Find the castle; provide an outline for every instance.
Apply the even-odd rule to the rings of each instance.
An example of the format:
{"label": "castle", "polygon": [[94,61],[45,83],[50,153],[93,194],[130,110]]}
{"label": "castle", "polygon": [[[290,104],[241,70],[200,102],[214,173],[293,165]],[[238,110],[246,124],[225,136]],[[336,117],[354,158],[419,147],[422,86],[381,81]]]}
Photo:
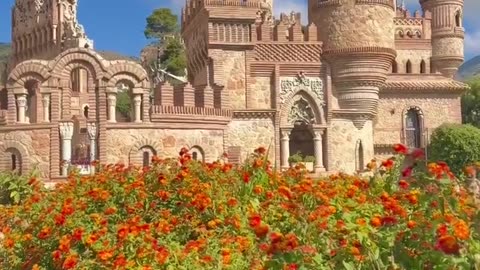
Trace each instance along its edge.
{"label": "castle", "polygon": [[301,25],[301,14],[282,14],[279,19],[272,16],[273,0],[188,0],[182,12],[181,26],[188,59],[188,83],[175,85],[166,82],[153,86],[145,69],[135,61],[108,57],[96,52],[76,16],[77,0],[17,0],[12,10],[12,55],[6,84],[2,93],[0,117],[0,169],[27,172],[35,166],[41,171],[44,178],[54,182],[64,179],[70,166],[76,166],[84,173],[91,172],[89,161],[149,165],[152,156],[175,157],[181,147],[189,147],[194,159],[210,162],[227,153],[230,162],[239,163],[258,146],[269,148],[269,158],[279,168],[289,168],[289,157],[297,153],[315,158],[314,167],[315,172],[343,171],[350,173],[363,169],[369,160],[390,155],[394,143],[404,143],[413,147],[425,148],[433,130],[444,122],[461,122],[460,96],[468,86],[452,79],[464,58],[463,0],[420,0],[423,11],[411,13],[392,0],[308,0],[308,25]]}

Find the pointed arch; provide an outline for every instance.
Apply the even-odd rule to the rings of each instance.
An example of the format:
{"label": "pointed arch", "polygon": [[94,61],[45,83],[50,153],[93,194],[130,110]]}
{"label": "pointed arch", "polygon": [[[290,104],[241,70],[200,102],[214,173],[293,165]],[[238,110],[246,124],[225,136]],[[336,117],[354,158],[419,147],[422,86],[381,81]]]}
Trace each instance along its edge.
{"label": "pointed arch", "polygon": [[398,64],[396,60],[392,60],[392,72],[393,74],[397,74],[398,72]]}
{"label": "pointed arch", "polygon": [[412,72],[412,64],[410,60],[407,60],[406,65],[406,72],[407,74],[411,74]]}
{"label": "pointed arch", "polygon": [[[313,98],[310,93],[302,89],[300,89],[290,94],[285,100],[287,101],[283,104],[281,112],[281,121],[282,125],[292,126],[295,123],[292,123],[294,117],[291,113],[296,113],[305,114],[302,116],[297,114],[297,118],[307,116],[311,119],[303,119],[307,121],[310,120],[308,124],[314,124],[318,125],[325,124],[325,119],[323,109],[317,99]],[[294,109],[297,112],[293,112]]]}
{"label": "pointed arch", "polygon": [[363,171],[365,167],[364,153],[364,149],[363,144],[361,140],[358,140],[356,144],[355,151],[355,167],[356,171]]}
{"label": "pointed arch", "polygon": [[458,27],[462,27],[462,12],[461,10],[457,10],[455,13],[455,26]]}
{"label": "pointed arch", "polygon": [[426,72],[426,64],[425,60],[422,59],[421,63],[420,64],[420,72],[421,74],[425,74]]}

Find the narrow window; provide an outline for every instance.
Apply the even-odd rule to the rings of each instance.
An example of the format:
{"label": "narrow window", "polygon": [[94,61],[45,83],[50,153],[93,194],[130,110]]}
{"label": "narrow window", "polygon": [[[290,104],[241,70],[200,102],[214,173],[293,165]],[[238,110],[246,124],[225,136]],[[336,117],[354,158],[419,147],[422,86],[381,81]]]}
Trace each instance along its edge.
{"label": "narrow window", "polygon": [[406,64],[406,72],[407,74],[411,74],[412,72],[412,65],[410,60],[408,60]]}
{"label": "narrow window", "polygon": [[89,107],[87,106],[84,107],[84,113],[83,111],[84,117],[88,119],[89,115]]}
{"label": "narrow window", "polygon": [[17,169],[17,156],[14,154],[12,154],[11,157],[11,170],[14,171]]}
{"label": "narrow window", "polygon": [[421,74],[425,74],[426,72],[426,64],[424,60],[422,60],[420,66],[420,72]]}
{"label": "narrow window", "polygon": [[421,146],[421,135],[420,118],[416,109],[410,109],[407,113],[405,121],[406,137],[406,143],[408,147],[416,148],[420,148]]}
{"label": "narrow window", "polygon": [[455,19],[456,27],[461,27],[461,16],[460,12],[457,12],[455,16]]}
{"label": "narrow window", "polygon": [[150,166],[150,153],[148,151],[144,151],[143,154],[143,166],[146,167]]}
{"label": "narrow window", "polygon": [[197,152],[193,152],[192,155],[192,159],[196,161],[198,160],[198,153]]}
{"label": "narrow window", "polygon": [[364,156],[363,145],[361,141],[360,140],[357,144],[356,155],[356,171],[361,171],[363,170],[365,166],[364,161]]}
{"label": "narrow window", "polygon": [[392,63],[392,73],[396,74],[397,72],[398,74],[398,66],[396,61],[394,60]]}

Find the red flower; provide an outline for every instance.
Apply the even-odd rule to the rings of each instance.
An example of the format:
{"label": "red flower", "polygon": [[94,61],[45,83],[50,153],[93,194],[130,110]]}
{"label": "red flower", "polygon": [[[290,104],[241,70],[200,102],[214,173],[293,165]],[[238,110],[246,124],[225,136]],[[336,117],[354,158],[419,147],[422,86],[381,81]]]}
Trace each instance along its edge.
{"label": "red flower", "polygon": [[440,250],[446,254],[453,255],[458,255],[459,253],[460,247],[457,241],[454,236],[448,235],[444,235],[439,238],[437,242],[436,247],[439,251]]}
{"label": "red flower", "polygon": [[405,168],[402,172],[402,176],[405,177],[410,177],[412,175],[413,171],[413,167],[409,167]]}
{"label": "red flower", "polygon": [[388,160],[382,162],[382,166],[387,170],[388,170],[392,169],[394,165],[394,161],[392,159],[388,159]]}
{"label": "red flower", "polygon": [[406,154],[408,153],[408,149],[405,145],[401,144],[395,144],[393,148],[394,151],[399,154]]}
{"label": "red flower", "polygon": [[254,228],[260,225],[261,223],[261,219],[260,215],[256,214],[252,215],[249,219],[249,223],[252,228]]}
{"label": "red flower", "polygon": [[69,255],[65,260],[63,264],[63,269],[73,269],[76,265],[78,261],[78,259],[76,255]]}
{"label": "red flower", "polygon": [[411,155],[415,160],[424,158],[425,156],[425,154],[423,150],[417,148],[412,151]]}
{"label": "red flower", "polygon": [[250,175],[246,172],[244,172],[243,175],[243,179],[244,183],[249,183],[250,181]]}
{"label": "red flower", "polygon": [[404,189],[408,189],[409,185],[409,184],[405,179],[404,181],[403,179],[399,181],[399,184],[400,188]]}

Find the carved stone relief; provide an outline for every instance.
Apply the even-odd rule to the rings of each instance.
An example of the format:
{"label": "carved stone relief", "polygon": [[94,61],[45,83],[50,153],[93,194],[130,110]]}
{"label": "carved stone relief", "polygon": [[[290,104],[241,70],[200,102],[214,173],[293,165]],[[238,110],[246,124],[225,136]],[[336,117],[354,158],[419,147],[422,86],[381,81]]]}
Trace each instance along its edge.
{"label": "carved stone relief", "polygon": [[320,78],[316,77],[306,77],[302,72],[296,77],[284,77],[280,78],[280,100],[283,105],[291,93],[301,90],[308,92],[315,98],[318,105],[323,106],[325,105],[324,91],[323,86],[323,82]]}
{"label": "carved stone relief", "polygon": [[288,117],[288,122],[293,125],[297,123],[303,123],[309,125],[316,124],[315,115],[313,109],[310,105],[309,102],[302,97],[301,97],[297,100],[296,100],[290,110]]}

